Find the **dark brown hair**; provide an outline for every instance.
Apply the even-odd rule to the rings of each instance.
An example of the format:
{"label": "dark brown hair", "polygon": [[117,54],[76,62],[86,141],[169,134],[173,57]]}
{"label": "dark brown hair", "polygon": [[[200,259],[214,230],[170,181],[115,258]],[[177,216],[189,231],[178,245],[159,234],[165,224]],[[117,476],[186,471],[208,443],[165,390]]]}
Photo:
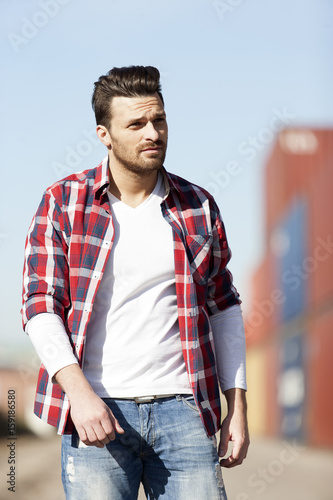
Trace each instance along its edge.
{"label": "dark brown hair", "polygon": [[163,97],[161,91],[160,78],[160,74],[157,68],[150,66],[131,66],[129,67],[113,68],[105,75],[99,77],[98,81],[94,83],[94,91],[92,97],[92,106],[95,113],[96,121],[97,125],[103,125],[109,130],[111,118],[111,101],[113,97],[123,96],[124,97],[140,97],[150,95],[157,93],[164,104]]}

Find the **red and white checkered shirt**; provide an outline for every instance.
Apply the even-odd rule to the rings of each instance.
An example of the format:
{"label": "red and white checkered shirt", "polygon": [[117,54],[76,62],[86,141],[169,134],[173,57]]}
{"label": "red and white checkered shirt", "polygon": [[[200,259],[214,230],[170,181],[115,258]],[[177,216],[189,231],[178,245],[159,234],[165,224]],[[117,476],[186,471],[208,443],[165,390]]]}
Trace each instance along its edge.
{"label": "red and white checkered shirt", "polygon": [[[26,243],[23,284],[23,304],[22,308],[23,328],[35,314],[48,312],[58,314],[63,320],[77,359],[82,367],[86,331],[94,301],[114,239],[114,232],[110,206],[107,194],[110,181],[107,156],[97,168],[74,174],[54,184],[46,190],[28,232]],[[224,226],[217,206],[211,195],[201,188],[177,176],[168,173],[163,169],[166,187],[166,194],[161,206],[163,216],[173,229],[176,289],[180,335],[185,363],[190,383],[203,424],[209,437],[220,429],[221,408],[213,339],[209,316],[241,302],[238,294],[232,283],[232,276],[226,266],[232,255],[228,246]],[[69,412],[70,404],[66,395],[58,384],[52,382],[45,368],[41,364],[38,380],[35,404],[35,414],[57,428],[60,434],[72,432],[73,426]]]}

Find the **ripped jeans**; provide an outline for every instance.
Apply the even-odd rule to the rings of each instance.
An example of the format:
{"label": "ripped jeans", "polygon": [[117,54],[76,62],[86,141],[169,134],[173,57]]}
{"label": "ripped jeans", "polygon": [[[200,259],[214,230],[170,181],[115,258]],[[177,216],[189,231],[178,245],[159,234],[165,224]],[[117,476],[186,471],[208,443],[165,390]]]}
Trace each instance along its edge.
{"label": "ripped jeans", "polygon": [[62,443],[62,480],[67,500],[137,500],[140,481],[149,500],[161,499],[166,500],[227,500],[217,453],[215,438],[208,438],[206,434],[192,396],[188,395],[178,396],[158,399],[150,403],[137,403],[131,400],[111,399],[104,399],[124,430],[124,435],[117,434],[116,439],[103,448],[87,446],[80,441],[76,432],[71,435],[64,435]]}

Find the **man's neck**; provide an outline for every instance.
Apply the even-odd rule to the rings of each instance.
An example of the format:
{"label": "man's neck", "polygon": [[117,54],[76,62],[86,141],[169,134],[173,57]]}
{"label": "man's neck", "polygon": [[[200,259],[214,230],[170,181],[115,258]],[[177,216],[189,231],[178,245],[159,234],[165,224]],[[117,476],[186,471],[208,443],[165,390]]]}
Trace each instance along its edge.
{"label": "man's neck", "polygon": [[154,170],[144,175],[141,175],[121,167],[113,162],[109,162],[109,177],[110,181],[109,190],[112,194],[124,203],[133,208],[135,208],[147,199],[156,186],[158,174],[158,170]]}

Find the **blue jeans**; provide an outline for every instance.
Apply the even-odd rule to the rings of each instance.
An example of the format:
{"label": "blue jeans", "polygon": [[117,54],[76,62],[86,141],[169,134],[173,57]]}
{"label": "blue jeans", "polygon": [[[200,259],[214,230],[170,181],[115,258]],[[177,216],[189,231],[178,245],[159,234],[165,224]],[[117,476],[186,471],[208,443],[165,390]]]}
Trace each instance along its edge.
{"label": "blue jeans", "polygon": [[148,499],[181,500],[227,500],[217,453],[215,437],[208,439],[192,396],[177,396],[158,399],[151,403],[136,403],[130,400],[112,399],[104,399],[126,433],[116,435],[116,439],[103,448],[85,445],[79,439],[76,432],[72,435],[64,435],[62,443],[62,478],[67,500],[136,500],[141,481]]}

